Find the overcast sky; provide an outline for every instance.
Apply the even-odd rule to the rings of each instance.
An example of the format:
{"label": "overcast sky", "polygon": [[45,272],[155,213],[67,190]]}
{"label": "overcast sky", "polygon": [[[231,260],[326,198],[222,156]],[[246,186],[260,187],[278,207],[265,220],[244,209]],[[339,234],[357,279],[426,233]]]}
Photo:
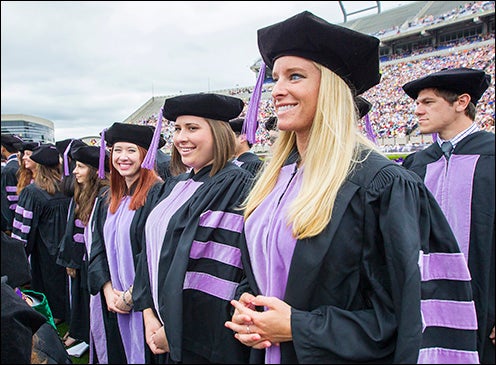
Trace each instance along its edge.
{"label": "overcast sky", "polygon": [[[184,1],[130,1],[126,2],[112,1],[1,1],[1,114],[27,114],[54,121],[56,140],[98,135],[101,130],[117,121],[123,121],[153,96],[158,96],[213,91],[241,86],[254,86],[256,76],[249,68],[259,57],[256,34],[257,29],[283,20],[304,10],[308,10],[332,23],[342,23],[344,18],[338,1],[210,1],[206,2]],[[345,8],[348,13],[376,5],[375,1],[343,1]],[[393,8],[413,1],[381,2],[382,10]],[[374,14],[375,9],[364,14]],[[357,14],[348,19],[358,18]]]}

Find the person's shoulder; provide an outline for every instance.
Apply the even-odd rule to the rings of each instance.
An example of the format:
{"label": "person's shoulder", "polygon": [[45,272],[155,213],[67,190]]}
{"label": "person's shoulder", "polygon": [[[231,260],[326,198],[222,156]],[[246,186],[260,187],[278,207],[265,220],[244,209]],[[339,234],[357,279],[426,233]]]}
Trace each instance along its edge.
{"label": "person's shoulder", "polygon": [[351,175],[349,180],[358,185],[364,188],[374,190],[383,188],[399,181],[415,183],[422,183],[421,179],[401,165],[390,160],[386,157],[375,151],[370,151],[361,162],[357,164]]}

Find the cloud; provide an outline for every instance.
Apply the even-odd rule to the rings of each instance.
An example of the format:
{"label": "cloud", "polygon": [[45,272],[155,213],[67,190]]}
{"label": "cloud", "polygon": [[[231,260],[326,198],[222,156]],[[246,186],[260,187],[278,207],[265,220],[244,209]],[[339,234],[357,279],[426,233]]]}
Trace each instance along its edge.
{"label": "cloud", "polygon": [[256,76],[249,68],[259,57],[256,35],[257,29],[282,20],[304,10],[308,10],[332,22],[340,23],[344,20],[337,2],[292,1],[284,3],[268,1],[214,1],[206,2],[92,1],[50,2],[1,1],[1,114],[28,114],[54,121],[56,140],[97,134],[114,122],[124,120],[153,96],[209,91],[254,85]]}

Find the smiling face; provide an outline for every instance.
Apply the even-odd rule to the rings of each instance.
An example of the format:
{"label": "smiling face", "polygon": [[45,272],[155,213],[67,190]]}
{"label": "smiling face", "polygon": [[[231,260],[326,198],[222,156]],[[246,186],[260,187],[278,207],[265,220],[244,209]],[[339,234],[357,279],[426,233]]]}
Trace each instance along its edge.
{"label": "smiling face", "polygon": [[25,150],[23,154],[22,160],[25,168],[30,170],[33,171],[36,169],[36,163],[29,157],[31,156],[33,152],[29,150]]}
{"label": "smiling face", "polygon": [[139,150],[138,145],[132,143],[126,142],[116,142],[112,148],[112,162],[113,166],[121,176],[123,176],[126,182],[126,184],[129,188],[138,178],[141,167],[142,159],[141,154]]}
{"label": "smiling face", "polygon": [[212,163],[214,158],[214,147],[213,136],[211,128],[207,121],[203,117],[183,115],[178,117],[175,122],[175,129],[173,137],[174,146],[181,156],[182,162],[187,166],[192,168],[196,174],[203,167]]}
{"label": "smiling face", "polygon": [[321,75],[319,70],[312,61],[296,56],[283,56],[275,60],[272,74],[275,84],[272,91],[272,95],[276,113],[278,120],[277,125],[279,130],[294,131],[299,135],[308,136],[316,111]]}

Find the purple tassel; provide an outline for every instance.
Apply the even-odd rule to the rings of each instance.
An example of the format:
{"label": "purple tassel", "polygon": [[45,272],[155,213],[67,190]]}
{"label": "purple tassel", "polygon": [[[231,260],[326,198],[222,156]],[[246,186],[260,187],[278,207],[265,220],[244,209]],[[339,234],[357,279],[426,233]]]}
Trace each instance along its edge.
{"label": "purple tassel", "polygon": [[105,164],[106,150],[105,133],[107,129],[105,128],[101,133],[100,145],[99,162],[98,176],[101,180],[105,178]]}
{"label": "purple tassel", "polygon": [[266,66],[263,60],[260,65],[260,68],[255,87],[251,96],[242,129],[242,133],[247,135],[247,139],[250,143],[254,144],[256,140],[256,133],[258,126],[258,115],[260,99],[261,99],[262,89],[265,77],[265,72]]}
{"label": "purple tassel", "polygon": [[367,136],[369,140],[373,142],[375,144],[377,144],[375,134],[371,125],[371,124],[368,113],[364,117]]}
{"label": "purple tassel", "polygon": [[161,108],[160,111],[155,129],[149,148],[145,157],[140,167],[150,170],[154,170],[155,166],[155,161],[161,133],[162,128],[163,108]]}
{"label": "purple tassel", "polygon": [[64,152],[63,156],[64,172],[64,176],[69,176],[69,169],[68,154],[70,150],[73,140],[72,138],[70,142]]}

